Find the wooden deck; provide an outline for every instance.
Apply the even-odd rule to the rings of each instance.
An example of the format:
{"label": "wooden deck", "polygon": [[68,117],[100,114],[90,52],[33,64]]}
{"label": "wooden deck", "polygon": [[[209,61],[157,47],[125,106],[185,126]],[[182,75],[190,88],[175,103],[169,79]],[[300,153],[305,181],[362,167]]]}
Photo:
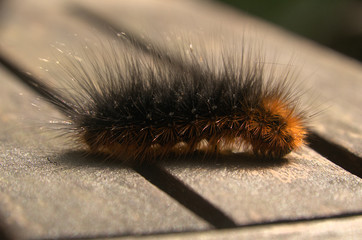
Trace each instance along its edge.
{"label": "wooden deck", "polygon": [[163,43],[171,48],[175,42],[166,40],[168,35],[173,39],[187,39],[195,47],[201,38],[207,49],[217,49],[227,42],[232,49],[242,37],[267,53],[264,61],[286,66],[297,73],[299,84],[308,90],[302,97],[311,102],[311,107],[322,111],[311,123],[313,131],[309,139],[311,145],[288,155],[286,160],[278,162],[258,161],[245,154],[225,157],[216,161],[170,161],[151,166],[130,167],[85,156],[65,139],[54,137],[54,132],[40,129],[41,125],[59,117],[59,113],[40,99],[19,80],[15,73],[0,65],[0,239],[27,239],[201,239],[362,239],[362,67],[360,63],[254,18],[213,2],[203,1],[164,1],[160,0],[126,1],[61,1],[13,0],[0,2],[0,56],[16,64],[23,71],[44,79],[55,78],[63,73],[56,67],[54,53],[57,47],[74,49],[89,36],[98,39],[113,39],[117,32],[129,33],[143,41],[142,35],[154,43]]}

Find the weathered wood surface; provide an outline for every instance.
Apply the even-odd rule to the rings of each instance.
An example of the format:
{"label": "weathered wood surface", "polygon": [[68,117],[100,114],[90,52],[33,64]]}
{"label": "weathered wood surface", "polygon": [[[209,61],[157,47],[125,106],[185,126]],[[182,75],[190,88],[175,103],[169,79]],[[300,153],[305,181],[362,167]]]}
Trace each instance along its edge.
{"label": "weathered wood surface", "polygon": [[186,163],[182,162],[163,165],[165,169],[192,188],[230,216],[239,225],[245,225],[263,222],[300,219],[310,219],[350,213],[357,213],[361,211],[362,203],[361,180],[345,171],[327,160],[322,158],[312,151],[307,150],[288,155],[288,161],[277,163],[258,162],[245,156],[233,157],[229,159],[223,158],[224,162],[212,163],[201,162],[197,163]]}
{"label": "weathered wood surface", "polygon": [[[23,236],[31,238],[120,236],[124,235],[203,230],[259,224],[272,222],[333,217],[360,214],[362,210],[362,183],[361,179],[340,168],[309,148],[291,154],[283,161],[272,163],[255,159],[243,154],[238,154],[211,161],[192,159],[188,161],[163,163],[154,169],[138,170],[146,179],[131,169],[97,159],[84,158],[61,138],[51,139],[55,135],[50,132],[40,135],[35,123],[48,122],[59,115],[1,69],[0,110],[1,124],[0,213],[6,216],[5,221],[8,225],[17,227]],[[362,129],[359,124],[362,117],[361,111],[362,69],[360,64],[308,42],[292,36],[276,28],[209,2],[183,1],[106,1],[80,1],[80,5],[104,17],[116,26],[125,27],[137,35],[148,34],[152,41],[171,45],[175,43],[164,41],[165,33],[175,36],[181,31],[197,49],[198,37],[202,36],[202,41],[216,49],[222,45],[219,34],[227,38],[234,38],[251,31],[250,38],[262,37],[263,48],[272,60],[277,53],[277,59],[284,64],[289,62],[293,52],[293,66],[300,67],[298,80],[303,81],[321,98],[327,100],[329,106],[313,124],[318,134],[354,153],[359,161],[362,154],[361,143]],[[74,41],[76,46],[89,32],[93,22],[86,21],[71,8],[76,2],[58,1],[39,1],[29,0],[6,2],[7,11],[2,11],[0,34],[1,45],[19,65],[44,78],[49,76],[45,70],[48,60],[54,61],[52,44]],[[269,226],[264,226],[227,231],[180,236],[181,239],[196,237],[200,239],[243,237],[251,239],[268,235],[277,239],[290,231],[291,236],[309,238],[313,232],[330,239],[346,236],[359,236],[361,218],[352,218]],[[330,227],[335,226],[334,232],[319,230],[319,224]],[[225,224],[214,219],[218,216],[229,223]],[[201,210],[201,204],[212,203]],[[161,172],[159,180],[152,177]],[[166,178],[173,181],[162,183]],[[189,198],[199,202],[190,203]],[[350,222],[350,231],[345,228]]]}
{"label": "weathered wood surface", "polygon": [[350,217],[352,218],[338,219],[332,219],[320,221],[295,223],[248,227],[237,229],[212,231],[197,233],[174,234],[137,237],[116,238],[116,240],[120,239],[125,240],[139,240],[143,239],[148,240],[156,239],[183,240],[187,239],[202,240],[237,240],[241,239],[280,240],[307,240],[311,239],[316,240],[322,240],[329,239],[327,240],[348,239],[361,239],[362,231],[362,217]]}

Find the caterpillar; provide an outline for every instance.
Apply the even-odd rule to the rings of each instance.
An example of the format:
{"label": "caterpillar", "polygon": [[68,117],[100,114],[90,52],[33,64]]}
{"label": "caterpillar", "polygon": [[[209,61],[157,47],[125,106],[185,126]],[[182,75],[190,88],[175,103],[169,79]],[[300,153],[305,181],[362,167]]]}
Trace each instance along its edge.
{"label": "caterpillar", "polygon": [[99,44],[90,48],[86,46],[80,57],[75,54],[63,61],[57,62],[59,67],[64,69],[63,88],[55,88],[43,81],[33,80],[26,82],[31,87],[59,110],[67,120],[64,130],[86,145],[91,153],[102,153],[110,157],[137,163],[158,161],[172,155],[182,156],[199,151],[209,154],[221,154],[229,149],[245,147],[257,155],[272,158],[280,158],[304,145],[307,132],[305,111],[298,109],[299,102],[293,94],[289,70],[279,75],[266,70],[266,65],[261,61],[254,61],[244,45],[239,52],[224,48],[216,52],[212,52],[207,56],[201,51],[196,51],[192,43],[185,49],[181,47],[173,51],[163,51],[155,46],[148,46],[148,51],[139,51],[139,47],[129,38],[135,49],[126,46],[121,42],[128,38],[115,40],[121,44],[111,42]]}

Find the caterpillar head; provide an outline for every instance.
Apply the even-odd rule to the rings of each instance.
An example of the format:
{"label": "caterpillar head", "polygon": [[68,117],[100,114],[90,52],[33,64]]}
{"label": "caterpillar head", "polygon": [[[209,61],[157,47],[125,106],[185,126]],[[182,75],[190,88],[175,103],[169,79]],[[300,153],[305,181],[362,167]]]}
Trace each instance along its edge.
{"label": "caterpillar head", "polygon": [[246,139],[251,145],[254,153],[272,157],[279,158],[304,145],[307,132],[303,119],[300,113],[297,112],[294,107],[279,98],[265,98],[257,108],[249,110],[248,118],[245,122],[245,128],[247,139]]}

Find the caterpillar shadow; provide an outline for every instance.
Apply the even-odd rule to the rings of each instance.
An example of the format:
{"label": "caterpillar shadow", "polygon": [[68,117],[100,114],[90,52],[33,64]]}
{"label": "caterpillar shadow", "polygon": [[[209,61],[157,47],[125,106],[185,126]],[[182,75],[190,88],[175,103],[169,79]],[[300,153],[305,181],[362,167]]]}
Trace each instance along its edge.
{"label": "caterpillar shadow", "polygon": [[230,153],[226,155],[222,154],[206,154],[202,152],[195,152],[195,153],[183,156],[168,156],[161,160],[145,161],[141,163],[137,162],[137,163],[120,158],[111,157],[105,154],[94,154],[90,153],[85,150],[78,150],[74,151],[69,151],[53,157],[49,157],[49,161],[54,163],[67,165],[70,167],[89,166],[103,168],[137,168],[145,166],[161,166],[165,167],[169,166],[183,168],[193,168],[193,167],[209,169],[227,168],[232,169],[265,169],[269,168],[282,167],[288,164],[289,160],[286,158],[277,158],[279,159],[264,157],[242,152],[240,153]]}

